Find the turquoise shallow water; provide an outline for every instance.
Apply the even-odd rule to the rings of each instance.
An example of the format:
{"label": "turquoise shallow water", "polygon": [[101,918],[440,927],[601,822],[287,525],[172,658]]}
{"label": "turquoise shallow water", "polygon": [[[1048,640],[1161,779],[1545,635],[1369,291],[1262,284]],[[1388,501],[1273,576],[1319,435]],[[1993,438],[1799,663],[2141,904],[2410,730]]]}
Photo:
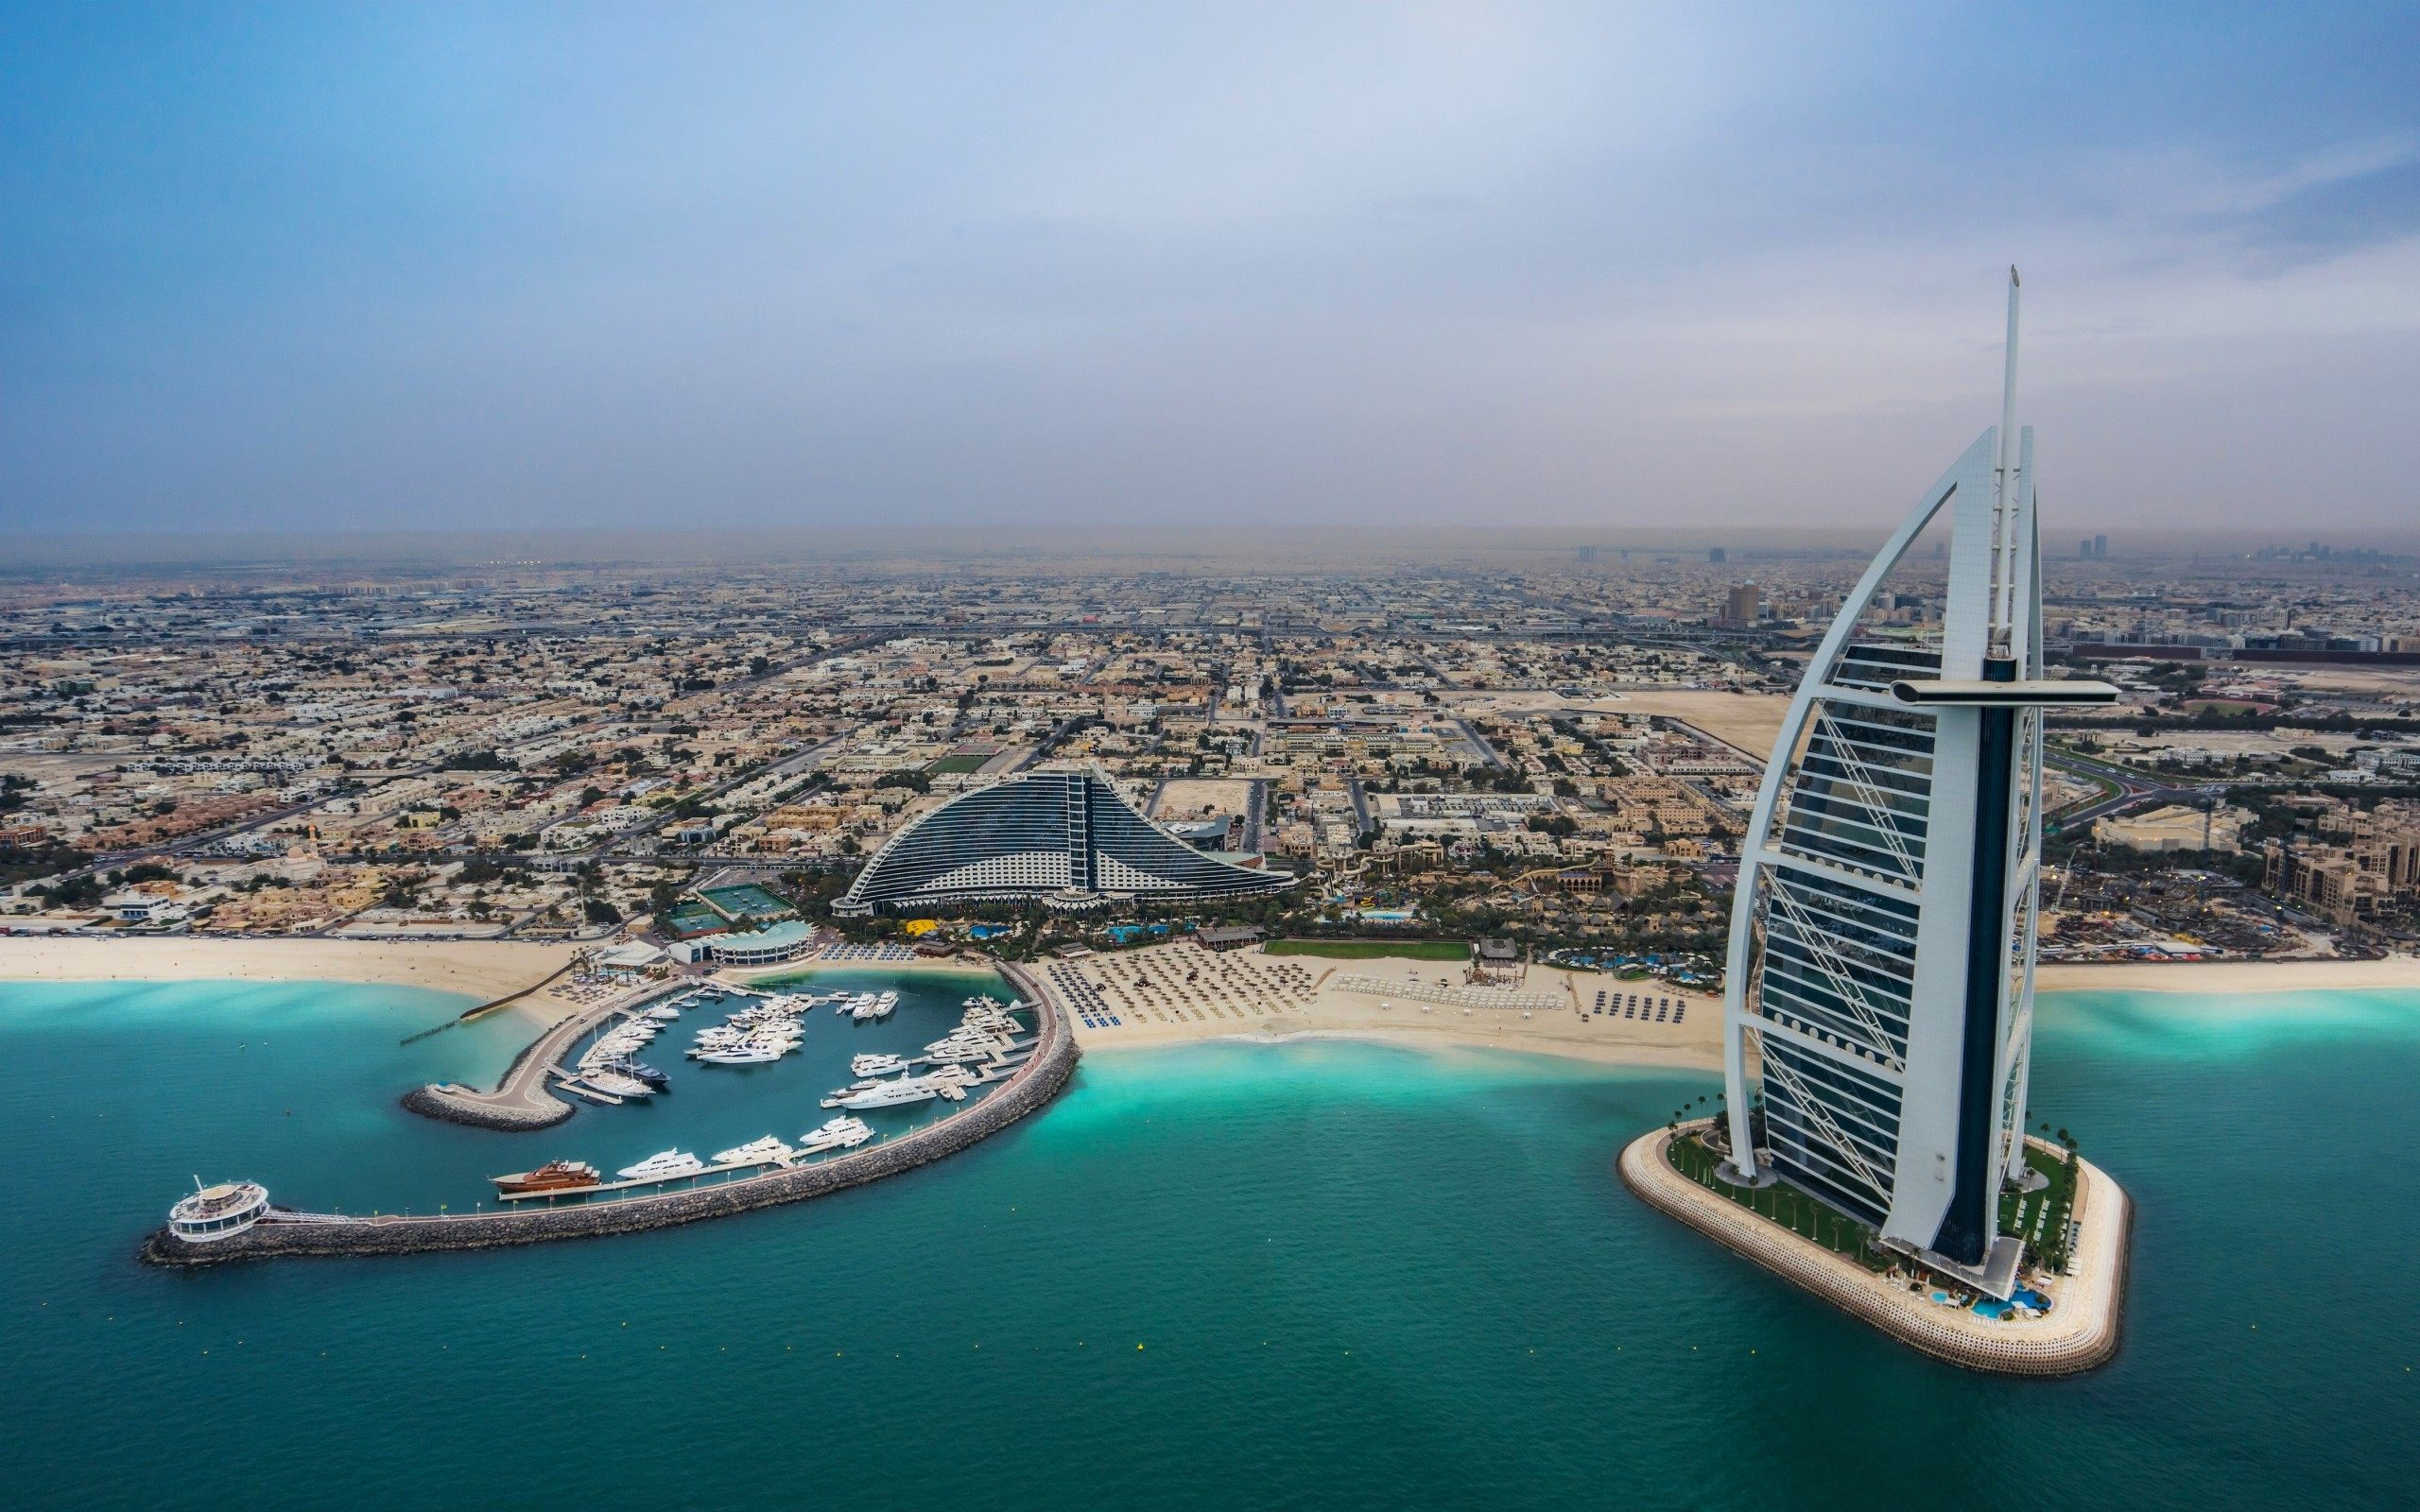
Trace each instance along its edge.
{"label": "turquoise shallow water", "polygon": [[[1913,1357],[1635,1206],[1609,1172],[1614,1150],[1712,1079],[1341,1042],[1100,1054],[1053,1109],[949,1162],[833,1199],[660,1234],[486,1254],[159,1273],[132,1262],[132,1246],[190,1174],[255,1173],[294,1202],[441,1202],[545,1152],[619,1153],[614,1110],[520,1138],[426,1124],[392,1106],[412,1081],[493,1074],[519,1031],[502,1020],[398,1049],[399,1031],[442,1019],[456,1002],[407,988],[0,985],[10,1246],[0,1254],[0,1504],[192,1506],[238,1495],[277,1506],[869,1506],[906,1498],[973,1506],[1727,1506],[2412,1504],[2408,1449],[2420,1400],[2406,1259],[2420,1248],[2420,1176],[2395,1154],[2420,1133],[2420,994],[2352,993],[2243,999],[2071,994],[2045,1005],[2036,1112],[2074,1130],[2141,1203],[2126,1352],[2106,1371],[2059,1384],[1989,1381]],[[678,1130],[680,1089],[633,1145]],[[734,1094],[723,1109],[743,1139],[763,1120]]]}

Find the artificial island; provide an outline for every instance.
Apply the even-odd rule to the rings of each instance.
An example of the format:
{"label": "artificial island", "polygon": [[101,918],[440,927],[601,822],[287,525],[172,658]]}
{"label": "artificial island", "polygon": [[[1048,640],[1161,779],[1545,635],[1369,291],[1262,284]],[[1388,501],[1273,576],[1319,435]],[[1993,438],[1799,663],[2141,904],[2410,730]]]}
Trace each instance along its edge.
{"label": "artificial island", "polygon": [[[2014,428],[2019,285],[2011,270],[2003,414],[1926,493],[1858,580],[1811,657],[1776,739],[1750,819],[1731,918],[1722,1039],[1725,1108],[1640,1137],[1619,1158],[1622,1178],[1647,1203],[1925,1352],[1979,1369],[2023,1374],[2069,1374],[2104,1363],[2118,1348],[2130,1204],[2110,1176],[2026,1127],[2041,898],[2045,712],[2114,705],[2120,690],[2090,677],[2049,677],[2044,662],[2032,432]],[[1949,588],[1941,624],[1921,631],[1880,623],[1876,610],[1911,548],[1941,525]]]}

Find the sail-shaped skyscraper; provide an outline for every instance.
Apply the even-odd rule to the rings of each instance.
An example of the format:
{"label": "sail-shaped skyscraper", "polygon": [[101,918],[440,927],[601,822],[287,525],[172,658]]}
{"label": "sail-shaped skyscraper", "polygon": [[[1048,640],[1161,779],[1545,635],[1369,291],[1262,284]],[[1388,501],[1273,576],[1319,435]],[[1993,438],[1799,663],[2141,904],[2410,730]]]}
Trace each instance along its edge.
{"label": "sail-shaped skyscraper", "polygon": [[[2003,414],[1919,500],[1850,593],[1806,668],[1766,771],[1744,845],[1730,936],[1724,1043],[1731,1176],[1749,1181],[1780,1179],[1874,1227],[1885,1246],[2003,1298],[2014,1283],[2020,1246],[1997,1231],[2002,1182],[2022,1179],[2040,871],[2044,709],[2115,700],[2108,684],[2044,677],[2032,432],[2014,429],[2019,284],[2012,268]],[[1893,586],[1911,547],[1946,526],[1946,579],[1911,595]]]}

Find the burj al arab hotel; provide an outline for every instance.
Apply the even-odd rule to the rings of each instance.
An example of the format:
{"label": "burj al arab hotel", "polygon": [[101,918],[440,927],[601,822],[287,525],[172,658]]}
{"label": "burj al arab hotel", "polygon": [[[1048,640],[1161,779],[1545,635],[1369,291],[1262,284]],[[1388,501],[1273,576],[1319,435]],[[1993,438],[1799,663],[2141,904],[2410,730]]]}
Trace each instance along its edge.
{"label": "burj al arab hotel", "polygon": [[[2022,1180],[2039,890],[2044,710],[2116,700],[2108,684],[2044,677],[2033,433],[2014,429],[2019,281],[2011,269],[2003,413],[1923,495],[1857,584],[1807,667],[1765,772],[1744,846],[1729,940],[1724,1040],[1730,1177],[1754,1183],[1777,1178],[1876,1228],[1882,1245],[2005,1299],[2015,1280],[2020,1243],[1997,1232],[2002,1183]],[[1910,601],[1939,606],[1938,623],[1887,623],[1880,602]],[[1947,525],[1946,558],[1914,558],[1910,548]],[[1893,589],[1909,574],[1927,579],[1913,596]]]}

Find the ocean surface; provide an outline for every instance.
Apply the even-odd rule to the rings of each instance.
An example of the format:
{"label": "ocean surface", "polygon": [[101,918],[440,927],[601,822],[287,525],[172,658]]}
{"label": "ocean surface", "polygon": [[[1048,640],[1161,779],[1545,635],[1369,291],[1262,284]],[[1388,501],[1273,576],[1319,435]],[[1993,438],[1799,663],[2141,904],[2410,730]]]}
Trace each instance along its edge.
{"label": "ocean surface", "polygon": [[[0,983],[0,1125],[9,1239],[0,1260],[0,1503],[11,1507],[1927,1507],[2411,1506],[2420,1498],[2420,1328],[2409,1295],[2420,1237],[2420,993],[2066,994],[2044,1004],[2034,1116],[2069,1128],[2140,1204],[2125,1350],[2107,1369],[2062,1383],[1985,1379],[1914,1356],[1637,1206],[1610,1171],[1620,1143],[1714,1089],[1715,1078],[1340,1041],[1100,1053],[1047,1112],[943,1163],[827,1200],[658,1233],[489,1253],[154,1271],[132,1252],[191,1177],[252,1176],[294,1206],[397,1209],[485,1199],[484,1176],[567,1154],[613,1163],[819,1124],[825,1072],[678,1086],[658,1107],[592,1110],[537,1136],[458,1129],[403,1113],[394,1098],[419,1080],[493,1077],[527,1032],[509,1016],[398,1047],[461,1002],[408,988]],[[951,1022],[970,983],[906,980],[901,1027]]]}

